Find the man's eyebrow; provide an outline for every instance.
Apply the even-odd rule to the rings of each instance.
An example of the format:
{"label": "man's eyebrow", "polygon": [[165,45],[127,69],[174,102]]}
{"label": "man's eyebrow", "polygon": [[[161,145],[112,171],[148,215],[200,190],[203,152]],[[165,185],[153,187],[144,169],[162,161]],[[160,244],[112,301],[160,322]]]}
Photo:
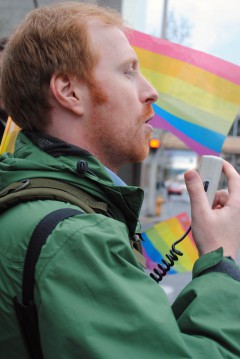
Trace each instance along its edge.
{"label": "man's eyebrow", "polygon": [[134,57],[130,58],[129,58],[121,63],[120,66],[120,68],[124,68],[130,65],[134,65],[132,66],[137,67],[139,66],[139,62],[138,58]]}

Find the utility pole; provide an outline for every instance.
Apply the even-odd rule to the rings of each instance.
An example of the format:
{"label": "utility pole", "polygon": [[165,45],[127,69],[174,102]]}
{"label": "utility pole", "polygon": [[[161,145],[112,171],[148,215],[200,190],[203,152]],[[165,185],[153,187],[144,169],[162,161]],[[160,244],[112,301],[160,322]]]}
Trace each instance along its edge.
{"label": "utility pole", "polygon": [[36,8],[38,8],[38,4],[37,0],[33,0],[34,6]]}
{"label": "utility pole", "polygon": [[168,6],[168,0],[163,0],[164,4],[163,5],[163,10],[162,23],[161,38],[166,39],[167,35],[167,22]]}
{"label": "utility pole", "polygon": [[[151,163],[149,173],[149,190],[148,195],[146,200],[147,206],[147,214],[151,216],[155,215],[156,201],[157,195],[156,186],[156,182],[158,170],[159,166],[160,167],[161,179],[162,182],[163,178],[163,167],[165,162],[164,157],[164,149],[162,145],[157,150],[157,152],[153,155],[151,159]],[[163,0],[163,7],[162,24],[162,28],[160,37],[166,39],[167,31],[167,24],[168,4],[168,0]],[[163,135],[164,137],[164,132],[162,129],[160,136],[160,139]]]}

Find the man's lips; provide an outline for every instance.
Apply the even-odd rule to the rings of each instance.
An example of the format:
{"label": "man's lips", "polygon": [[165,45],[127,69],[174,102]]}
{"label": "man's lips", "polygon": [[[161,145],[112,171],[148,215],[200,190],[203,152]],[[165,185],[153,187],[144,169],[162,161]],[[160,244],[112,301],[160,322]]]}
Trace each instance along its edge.
{"label": "man's lips", "polygon": [[144,124],[148,124],[148,123],[152,118],[153,120],[154,114],[154,113],[153,109],[151,105],[147,104],[144,109],[143,113],[141,117],[142,117],[142,120]]}
{"label": "man's lips", "polygon": [[154,115],[151,116],[151,117],[146,120],[145,119],[145,124],[148,123],[153,119]]}

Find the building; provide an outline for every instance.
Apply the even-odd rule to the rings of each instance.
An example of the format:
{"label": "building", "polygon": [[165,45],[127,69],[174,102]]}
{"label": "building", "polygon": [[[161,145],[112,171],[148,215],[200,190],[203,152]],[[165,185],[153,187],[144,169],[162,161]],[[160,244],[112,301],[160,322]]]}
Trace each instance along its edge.
{"label": "building", "polygon": [[[0,0],[0,36],[7,36],[11,33],[24,17],[26,13],[27,13],[37,6],[42,6],[51,4],[55,2],[61,2],[54,0],[10,0],[12,1],[6,0]],[[122,0],[82,0],[78,2],[83,2],[96,3],[100,5],[107,6],[111,7],[121,12]],[[70,2],[72,0],[61,0],[66,2]]]}

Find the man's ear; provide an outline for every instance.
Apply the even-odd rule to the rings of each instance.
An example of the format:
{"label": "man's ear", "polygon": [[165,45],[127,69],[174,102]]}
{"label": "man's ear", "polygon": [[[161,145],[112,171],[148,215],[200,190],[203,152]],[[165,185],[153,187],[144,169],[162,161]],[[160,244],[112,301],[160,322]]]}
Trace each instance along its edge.
{"label": "man's ear", "polygon": [[81,92],[81,87],[83,85],[76,77],[60,74],[53,74],[50,83],[50,89],[53,96],[56,101],[63,107],[68,109],[78,115],[83,115],[83,103],[84,103]]}

